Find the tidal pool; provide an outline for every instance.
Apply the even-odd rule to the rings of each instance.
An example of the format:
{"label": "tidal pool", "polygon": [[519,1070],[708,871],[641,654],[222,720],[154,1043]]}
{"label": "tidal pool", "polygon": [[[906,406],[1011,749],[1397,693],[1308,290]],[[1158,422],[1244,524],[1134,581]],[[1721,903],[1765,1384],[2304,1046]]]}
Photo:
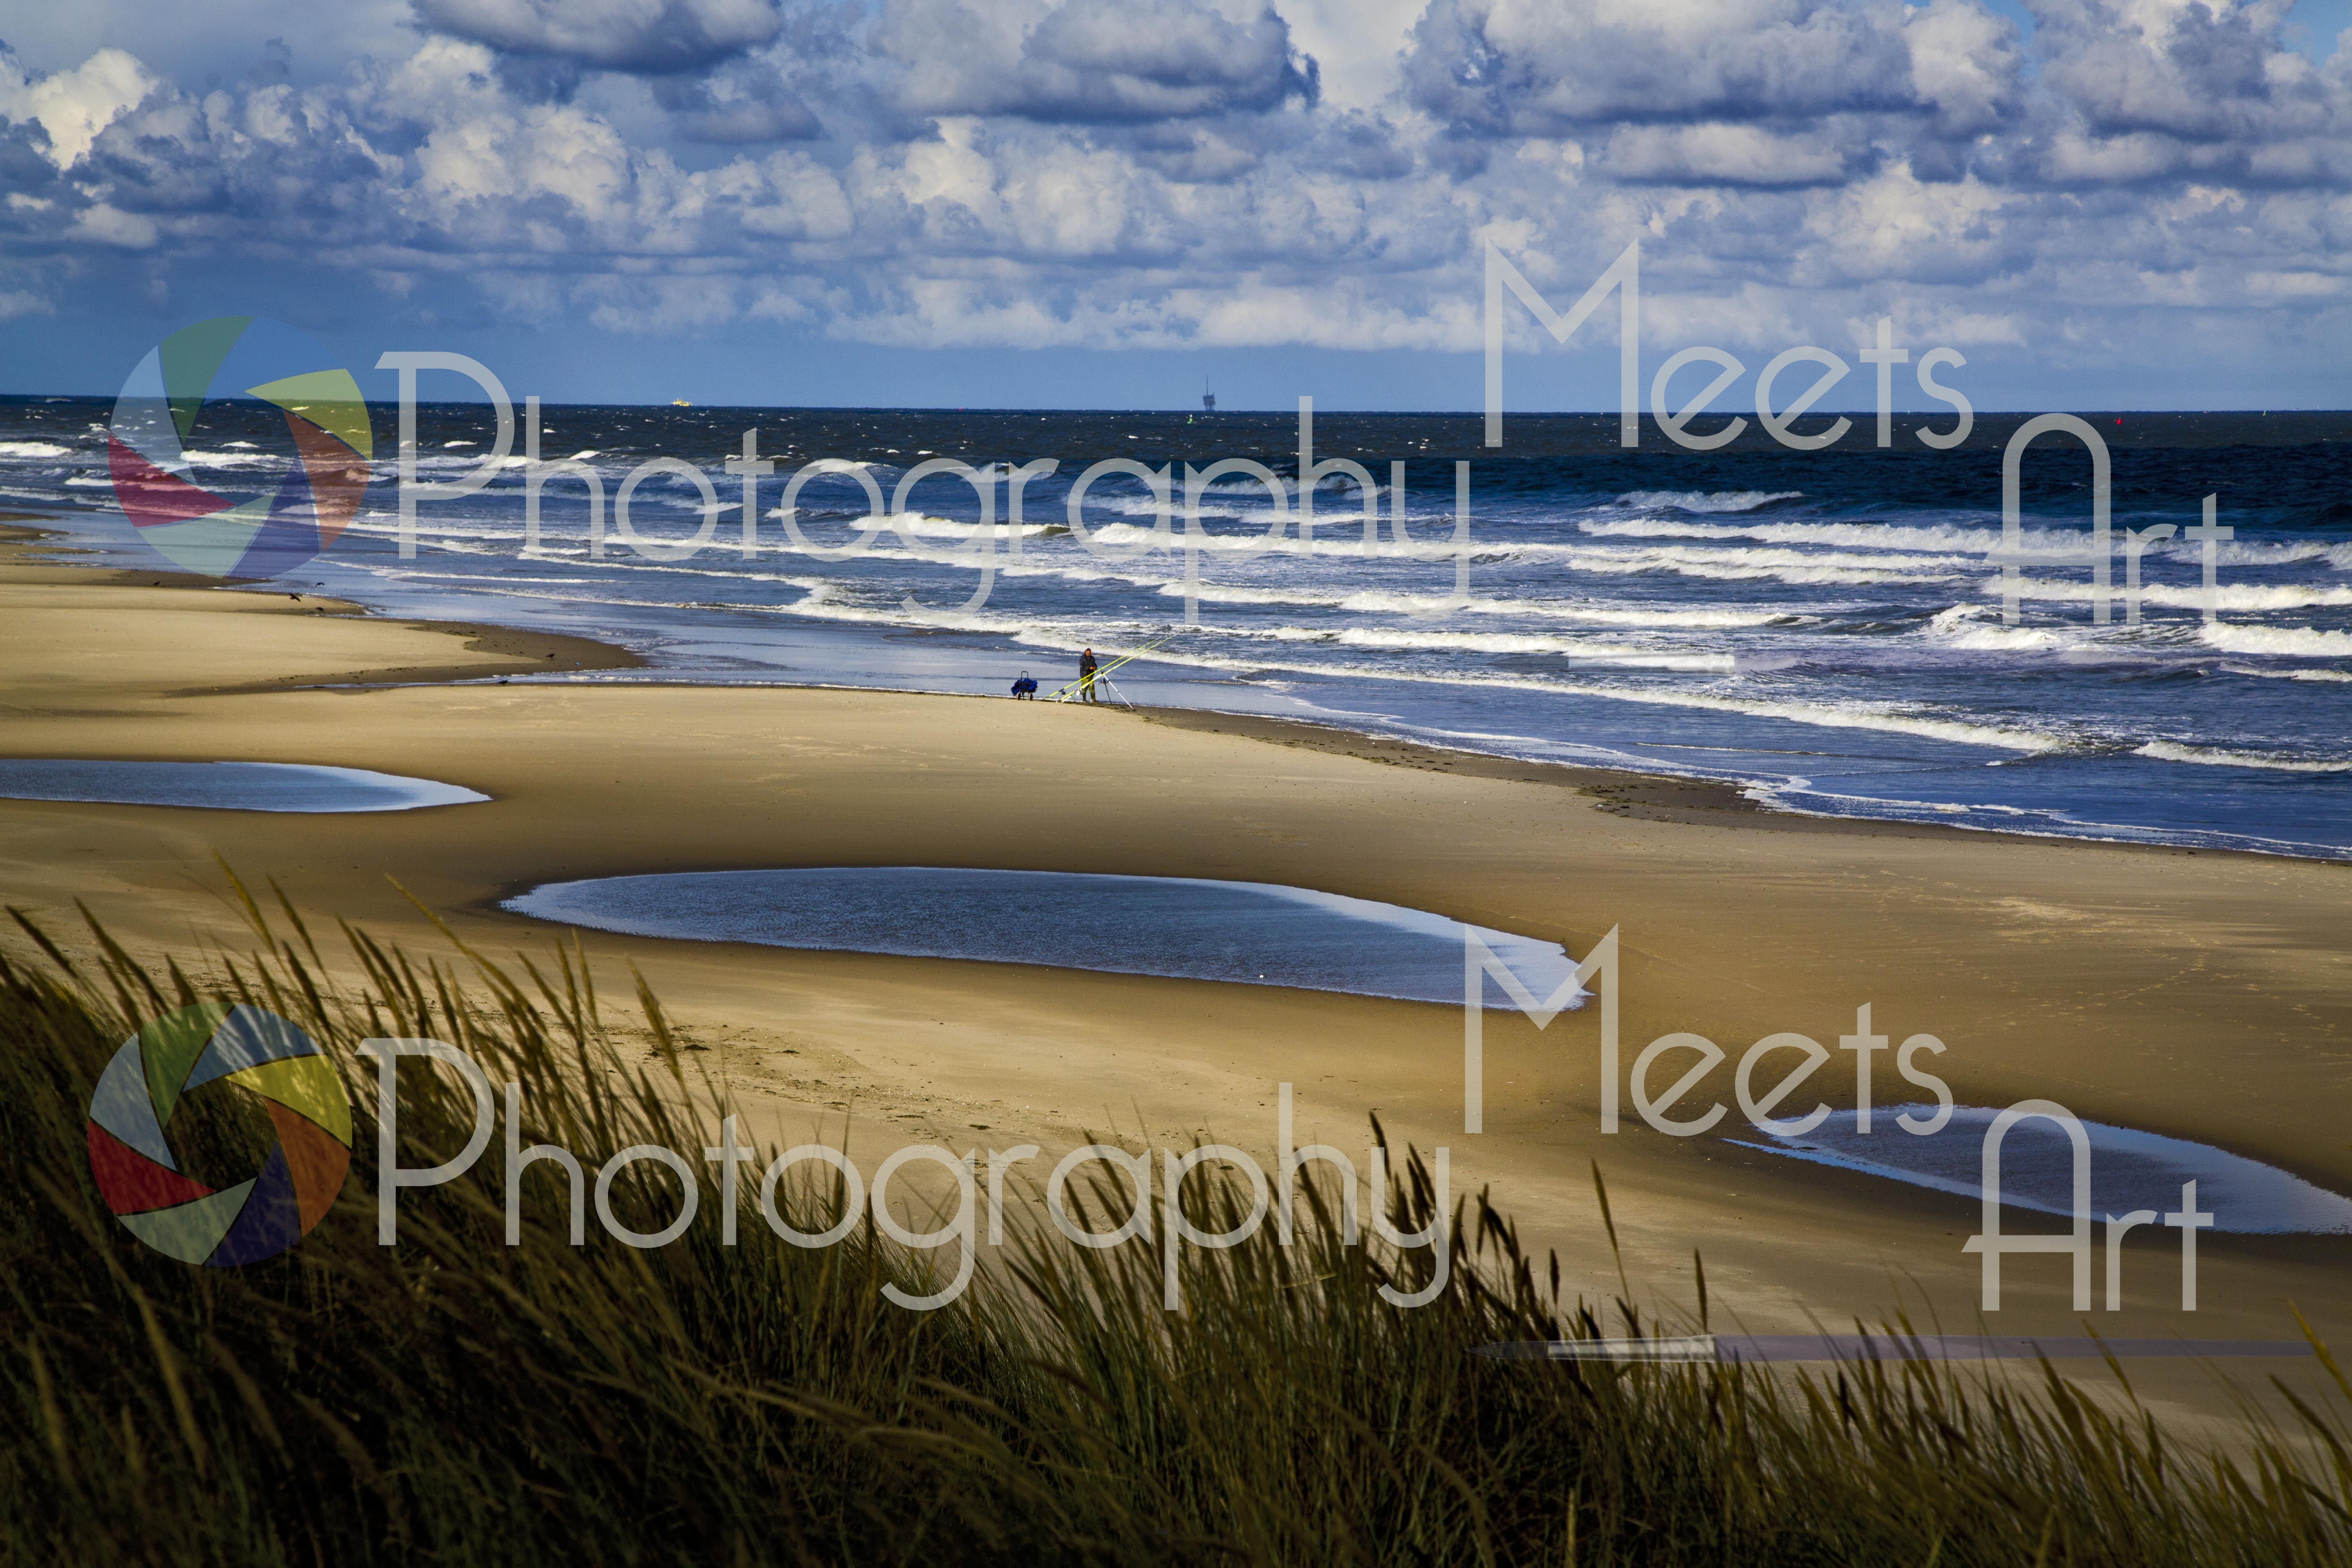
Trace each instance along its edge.
{"label": "tidal pool", "polygon": [[[2091,1153],[2091,1214],[2095,1221],[2141,1209],[2178,1213],[2183,1183],[2196,1181],[2198,1208],[2213,1215],[2215,1230],[2250,1234],[2352,1234],[2352,1200],[2268,1164],[2209,1145],[2084,1120]],[[1982,1142],[1999,1109],[1960,1105],[1938,1132],[1917,1137],[1897,1125],[1898,1114],[1928,1120],[1935,1106],[1874,1107],[1871,1132],[1856,1132],[1853,1110],[1834,1110],[1820,1126],[1801,1135],[1779,1136],[1759,1127],[1759,1141],[1739,1145],[1980,1199]],[[2072,1215],[2074,1169],[2071,1140],[2060,1125],[2037,1116],[2016,1122],[2000,1145],[2002,1202],[2008,1206],[2053,1215]]]}
{"label": "tidal pool", "polygon": [[[505,909],[542,920],[635,935],[908,956],[963,959],[1310,989],[1459,1005],[1465,992],[1465,923],[1426,911],[1303,889],[1252,882],[1095,874],[897,867],[655,874],[547,884],[505,901]],[[1468,927],[1542,1002],[1574,973],[1575,965],[1559,944],[1485,928]],[[1489,1005],[1509,1005],[1494,981],[1486,981]]]}
{"label": "tidal pool", "polygon": [[463,787],[419,778],[335,766],[240,762],[174,762],[38,758],[0,760],[0,798],[316,814],[396,811],[489,800],[489,796]]}

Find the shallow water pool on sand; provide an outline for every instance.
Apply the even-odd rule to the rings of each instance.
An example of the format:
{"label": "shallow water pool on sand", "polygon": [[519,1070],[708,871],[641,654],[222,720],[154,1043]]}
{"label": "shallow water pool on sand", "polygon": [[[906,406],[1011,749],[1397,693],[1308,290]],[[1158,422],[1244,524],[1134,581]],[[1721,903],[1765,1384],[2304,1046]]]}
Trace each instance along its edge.
{"label": "shallow water pool on sand", "polygon": [[[2083,1124],[2091,1150],[2091,1214],[2095,1221],[2137,1210],[2179,1212],[2183,1183],[2196,1181],[2198,1209],[2213,1215],[2215,1230],[2249,1234],[2352,1234],[2352,1199],[2324,1189],[2278,1168],[2205,1144],[2085,1120]],[[1759,1139],[1740,1146],[1894,1179],[1975,1199],[1980,1198],[1983,1140],[1999,1109],[1960,1106],[1938,1132],[1920,1137],[1902,1130],[1895,1118],[1906,1112],[1921,1122],[1932,1116],[1933,1105],[1874,1107],[1871,1133],[1858,1133],[1854,1110],[1833,1111],[1820,1126],[1799,1136],[1778,1136],[1758,1128]],[[2060,1125],[2037,1116],[2016,1122],[2000,1144],[2001,1196],[2007,1206],[2055,1215],[2073,1214],[2073,1144]]]}
{"label": "shallow water pool on sand", "polygon": [[[1465,924],[1433,913],[1307,889],[1253,882],[1073,873],[918,868],[853,868],[662,874],[548,884],[504,902],[505,909],[543,920],[635,935],[911,956],[964,959],[1302,988],[1459,1005],[1465,992]],[[1559,944],[1483,928],[1467,927],[1543,1001],[1573,974],[1575,965]],[[1507,1005],[1493,981],[1486,982],[1490,1005]]]}
{"label": "shallow water pool on sand", "polygon": [[242,762],[173,762],[40,758],[0,760],[0,798],[314,814],[398,811],[489,800],[489,796],[464,787],[429,780],[344,767]]}

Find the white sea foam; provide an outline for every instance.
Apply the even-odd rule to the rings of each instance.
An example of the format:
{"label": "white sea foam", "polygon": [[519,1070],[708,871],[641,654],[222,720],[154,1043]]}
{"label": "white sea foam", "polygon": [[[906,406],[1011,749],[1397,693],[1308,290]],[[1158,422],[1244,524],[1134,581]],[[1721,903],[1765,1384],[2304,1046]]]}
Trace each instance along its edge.
{"label": "white sea foam", "polygon": [[251,467],[275,464],[278,460],[265,454],[236,451],[218,451],[201,449],[187,449],[182,454],[186,461],[196,466],[222,468]]}
{"label": "white sea foam", "polygon": [[1775,500],[1801,499],[1803,492],[1786,491],[1771,492],[1750,490],[1715,492],[1643,490],[1626,493],[1616,498],[1619,505],[1636,507],[1670,507],[1688,512],[1743,512]]}
{"label": "white sea foam", "polygon": [[35,440],[0,441],[0,458],[41,458],[72,456],[72,449],[46,442]]}
{"label": "white sea foam", "polygon": [[[1559,620],[1591,625],[1659,628],[1729,629],[1786,624],[1796,618],[1781,611],[1664,606],[1616,607],[1520,599],[1472,598],[1466,605],[1454,605],[1449,595],[1408,594],[1383,590],[1318,594],[1302,590],[1203,583],[1198,585],[1197,597],[1203,603],[1319,607],[1357,614],[1433,615],[1441,612]],[[1187,590],[1181,579],[1122,576],[1118,579],[1149,587],[1163,597],[1183,597]]]}
{"label": "white sea foam", "polygon": [[[1155,549],[1176,556],[1196,546],[1202,557],[1265,553],[1292,556],[1310,553],[1307,544],[1292,533],[1269,539],[1266,519],[1253,527],[1218,531],[1203,528],[1197,535],[1192,532],[1180,514],[1164,534],[1156,528],[1118,522],[1088,525],[1093,541],[1124,554]],[[1313,542],[1311,553],[1319,556],[1364,559],[1360,542],[1346,542],[1321,533]],[[1383,559],[1426,560],[1432,552],[1416,547],[1400,548],[1383,542],[1376,553]]]}
{"label": "white sea foam", "polygon": [[[919,537],[934,538],[972,539],[982,532],[982,525],[976,521],[965,521],[915,512],[892,515],[892,525],[911,531]],[[1024,539],[1043,536],[1056,525],[1024,522],[1017,531]],[[992,538],[1007,541],[1015,531],[1012,525],[999,522],[992,525]],[[974,564],[981,557],[965,556],[955,558],[961,564]]]}
{"label": "white sea foam", "polygon": [[1340,646],[1398,650],[1432,649],[1497,653],[1551,653],[1637,668],[1729,672],[1735,664],[1727,654],[1695,654],[1658,651],[1540,634],[1419,631],[1349,626],[1327,636]]}
{"label": "white sea foam", "polygon": [[[1879,552],[1965,552],[1979,555],[2004,549],[2000,529],[1991,526],[1853,521],[1764,521],[1733,524],[1703,522],[1682,518],[1603,518],[1580,520],[1578,531],[1594,537],[1715,540]],[[2352,571],[2352,544],[2305,540],[2282,542],[2248,540],[2223,542],[2215,547],[2218,565],[2272,569],[2313,561]],[[2088,530],[2079,527],[2040,527],[2022,530],[2015,551],[2029,561],[2037,555],[2058,559],[2080,555],[2088,546]],[[2202,564],[2202,542],[2176,540],[2149,549],[2147,560],[2190,566]],[[2113,545],[2117,561],[2123,557],[2120,533]]]}
{"label": "white sea foam", "polygon": [[[1370,559],[1420,563],[1452,560],[1451,519],[1431,520],[1431,536],[1416,536],[1403,545],[1383,533],[1369,557],[1363,549],[1360,521],[1336,521],[1331,513],[1319,514],[1312,542],[1300,539],[1294,530],[1269,542],[1265,536],[1272,513],[1262,510],[1255,514],[1234,513],[1248,525],[1242,530],[1205,533],[1203,554],[1244,548],[1287,557],[1310,555],[1339,563]],[[1189,538],[1181,508],[1172,514],[1168,531],[1122,522],[1088,522],[1088,533],[1095,542],[1123,552],[1152,546],[1170,552],[1181,552]],[[1522,544],[1474,536],[1474,542],[1480,554],[1565,553],[1570,547]],[[1139,515],[1151,515],[1149,505],[1122,509]],[[1094,511],[1096,498],[1089,496],[1087,510]]]}
{"label": "white sea foam", "polygon": [[1947,646],[1963,649],[1998,651],[2032,651],[2058,647],[2063,639],[2053,632],[2042,628],[2005,626],[1985,624],[1977,617],[1991,613],[1988,606],[1963,603],[1935,615],[1925,629]]}
{"label": "white sea foam", "polygon": [[[1407,681],[1422,685],[1512,689],[1669,707],[1708,710],[1827,728],[1897,733],[1988,749],[2032,753],[2061,750],[2069,743],[2058,735],[1902,710],[1906,705],[1885,702],[1826,703],[1728,697],[1682,688],[1601,685],[1544,677],[1404,670],[1391,667],[1363,667],[1332,663],[1297,663],[1216,656],[1172,647],[1155,651],[1151,658],[1161,663],[1246,673],[1274,672]],[[1019,636],[1021,641],[1073,651],[1083,644],[1078,635],[1034,626]]]}
{"label": "white sea foam", "polygon": [[1030,628],[1030,622],[985,613],[967,614],[939,607],[927,608],[921,615],[911,615],[895,603],[883,606],[869,606],[844,599],[839,584],[819,581],[803,599],[780,608],[796,616],[826,620],[903,626],[915,625],[957,630],[979,630],[1015,636]]}
{"label": "white sea foam", "polygon": [[2352,672],[2330,669],[2264,669],[2249,667],[2226,664],[2221,667],[2226,672],[2242,676],[2323,683],[2352,683]]}
{"label": "white sea foam", "polygon": [[1616,574],[1633,574],[1660,572],[1721,581],[1774,580],[1795,585],[1878,586],[1948,582],[1959,576],[1956,570],[1903,570],[1890,563],[1898,559],[1935,562],[1934,557],[1875,558],[1843,555],[1809,556],[1793,551],[1738,549],[1718,551],[1670,548],[1631,552],[1570,551],[1570,563],[1580,571]]}
{"label": "white sea foam", "polygon": [[[1856,521],[1796,521],[1716,524],[1666,519],[1591,519],[1577,523],[1580,532],[1598,537],[1750,540],[1759,543],[1895,552],[1964,552],[1979,557],[2002,546],[1999,528],[1934,524],[1910,524]],[[2019,545],[2020,552],[2061,557],[2081,552],[2084,542],[2081,530],[2023,530]]]}
{"label": "white sea foam", "polygon": [[2294,657],[2352,657],[2352,632],[2299,627],[2283,627],[2212,623],[2200,626],[2199,635],[2204,643],[2229,652]]}
{"label": "white sea foam", "polygon": [[[2215,560],[2220,566],[2279,566],[2330,558],[2332,547],[2325,542],[2305,540],[2286,542],[2238,541],[2220,542],[2215,546]],[[2149,552],[2183,564],[2201,564],[2205,545],[2200,540],[2181,540],[2158,547]]]}
{"label": "white sea foam", "polygon": [[[2215,602],[2218,608],[2228,610],[2265,611],[2313,607],[2336,607],[2352,605],[2352,588],[2242,584],[2223,583],[2216,584]],[[2205,602],[2202,587],[2188,585],[2145,585],[2142,598],[2148,603],[2194,608]]]}
{"label": "white sea foam", "polygon": [[[2225,582],[2215,584],[2213,602],[2218,609],[2259,612],[2315,607],[2352,606],[2352,587],[2233,584]],[[2096,599],[2101,592],[2086,579],[2078,583],[2021,576],[2015,586],[2020,598],[2085,602]],[[2143,605],[2195,609],[2206,603],[2206,592],[2200,584],[2143,583],[2139,596]],[[2117,573],[2105,594],[2111,601],[2123,601],[2128,594]],[[1987,579],[1987,593],[2005,591],[1999,578]]]}
{"label": "white sea foam", "polygon": [[[1539,616],[1597,625],[1664,628],[1733,629],[1788,624],[1799,618],[1778,610],[1656,606],[1609,607],[1515,599],[1474,600],[1469,608],[1484,615]],[[1345,609],[1375,607],[1355,602],[1377,595],[1352,595],[1339,606]]]}
{"label": "white sea foam", "polygon": [[2303,759],[2262,752],[2198,746],[2156,740],[2136,749],[2136,754],[2173,762],[2302,773],[2331,773],[2352,772],[2352,759]]}
{"label": "white sea foam", "polygon": [[[1265,587],[1204,581],[1196,585],[1196,596],[1203,603],[1320,608],[1356,614],[1426,616],[1441,613],[1546,619],[1601,626],[1656,628],[1730,629],[1791,624],[1802,618],[1781,610],[1675,605],[1605,605],[1584,603],[1473,596],[1466,605],[1454,605],[1450,595],[1338,587],[1323,593],[1302,587]],[[1016,563],[1002,553],[996,559],[999,575],[1128,584],[1164,597],[1182,597],[1187,592],[1181,576],[1120,572],[1099,567],[1040,563],[1032,556]],[[983,563],[976,554],[962,552],[954,554],[917,553],[916,560],[970,571]],[[1057,530],[1024,525],[1024,537]]]}
{"label": "white sea foam", "polygon": [[1700,565],[1733,564],[1742,567],[1773,568],[1778,567],[1826,568],[1869,572],[1921,572],[1978,568],[1982,563],[1967,556],[1952,554],[1903,553],[1867,554],[1835,551],[1812,552],[1773,546],[1736,546],[1714,549],[1673,545],[1628,550],[1615,547],[1591,547],[1579,552],[1580,559],[1600,558]]}

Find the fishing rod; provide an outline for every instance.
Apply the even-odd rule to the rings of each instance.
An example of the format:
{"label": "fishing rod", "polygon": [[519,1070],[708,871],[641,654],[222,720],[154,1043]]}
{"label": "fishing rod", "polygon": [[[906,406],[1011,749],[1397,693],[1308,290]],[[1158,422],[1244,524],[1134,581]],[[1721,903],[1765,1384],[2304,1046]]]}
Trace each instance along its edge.
{"label": "fishing rod", "polygon": [[1078,700],[1089,680],[1098,685],[1108,687],[1107,677],[1113,671],[1173,640],[1176,634],[1170,633],[1146,642],[1116,658],[1099,666],[1091,677],[1083,676],[1072,680],[1051,694],[1050,700],[1065,702]]}

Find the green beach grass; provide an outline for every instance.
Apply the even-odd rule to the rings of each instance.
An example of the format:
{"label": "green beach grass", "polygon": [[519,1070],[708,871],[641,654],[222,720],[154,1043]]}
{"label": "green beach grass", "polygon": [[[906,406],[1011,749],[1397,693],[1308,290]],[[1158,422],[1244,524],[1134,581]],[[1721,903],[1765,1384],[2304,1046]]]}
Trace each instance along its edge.
{"label": "green beach grass", "polygon": [[[403,1195],[397,1247],[375,1241],[373,1065],[353,1056],[363,1037],[436,1036],[525,1089],[526,1137],[595,1152],[643,1142],[698,1151],[724,1099],[688,1080],[656,1002],[639,987],[650,1058],[608,1035],[583,960],[420,963],[345,929],[364,982],[334,988],[310,933],[284,902],[245,954],[141,963],[95,930],[104,960],[78,969],[29,921],[0,969],[0,1129],[11,1168],[1,1195],[0,1554],[11,1563],[1495,1563],[1690,1564],[2323,1564],[2352,1560],[2352,1390],[2290,1431],[2253,1427],[2228,1457],[2179,1446],[2128,1398],[2092,1398],[2053,1373],[2014,1385],[1924,1363],[1874,1363],[1790,1376],[1730,1366],[1494,1362],[1471,1352],[1491,1342],[1645,1331],[1629,1303],[1570,1301],[1482,1194],[1457,1205],[1451,1287],[1425,1309],[1394,1310],[1375,1290],[1421,1285],[1428,1262],[1370,1239],[1344,1246],[1331,1190],[1313,1192],[1289,1248],[1266,1228],[1231,1251],[1186,1250],[1181,1312],[1161,1310],[1159,1253],[1139,1243],[1097,1250],[1017,1235],[953,1306],[924,1314],[885,1302],[882,1283],[921,1289],[926,1262],[861,1226],[822,1250],[786,1246],[743,1193],[737,1246],[722,1247],[712,1203],[675,1245],[637,1251],[596,1232],[573,1248],[555,1182],[528,1180],[522,1244],[507,1247],[499,1144],[462,1180]],[[281,1258],[242,1268],[188,1268],[133,1242],[93,1188],[82,1126],[96,1075],[142,1021],[206,997],[264,1005],[307,1029],[346,1072],[359,1169],[322,1224]],[[464,1145],[471,1095],[427,1071],[402,1072],[404,1164],[432,1165]],[[1408,1153],[1382,1198],[1408,1231],[1433,1217],[1430,1173]],[[614,1187],[620,1216],[651,1229],[675,1211],[659,1184]],[[811,1181],[782,1205],[802,1229],[823,1228],[836,1197]],[[1223,1228],[1241,1194],[1198,1181],[1204,1227]]]}

